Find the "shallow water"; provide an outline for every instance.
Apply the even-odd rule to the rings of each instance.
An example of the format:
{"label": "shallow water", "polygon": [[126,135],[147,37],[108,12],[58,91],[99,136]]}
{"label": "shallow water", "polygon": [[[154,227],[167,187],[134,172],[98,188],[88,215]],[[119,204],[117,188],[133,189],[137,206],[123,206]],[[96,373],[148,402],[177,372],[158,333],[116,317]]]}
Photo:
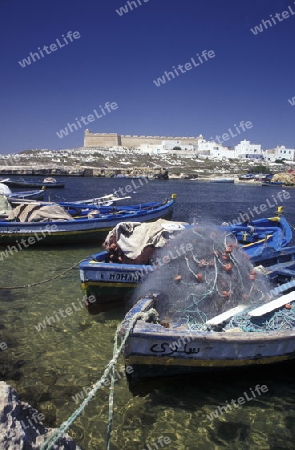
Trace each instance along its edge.
{"label": "shallow water", "polygon": [[[111,449],[134,450],[165,448],[172,450],[213,450],[226,448],[235,449],[280,450],[295,449],[295,396],[294,367],[280,366],[278,375],[271,371],[234,375],[225,374],[199,378],[158,381],[138,388],[141,395],[134,396],[128,388],[125,376],[118,380],[115,387],[114,418]],[[23,400],[29,402],[45,415],[45,425],[54,427],[58,426],[71,415],[78,405],[73,398],[100,378],[113,353],[113,339],[117,326],[125,313],[125,306],[97,315],[90,315],[81,303],[82,297],[77,266],[59,278],[34,287],[18,289],[1,289],[0,343],[5,341],[9,347],[0,353],[0,378],[15,387]],[[210,219],[215,223],[233,220],[238,214],[265,203],[267,198],[272,205],[280,188],[202,183],[195,181],[172,181],[152,181],[138,188],[130,202],[152,201],[168,197],[174,192],[178,194],[173,219],[205,221]],[[1,286],[11,287],[36,283],[59,274],[90,254],[100,250],[94,242],[91,246],[65,248],[31,249],[16,253],[1,261]],[[74,424],[69,432],[85,450],[105,449],[108,414],[108,388],[103,388],[95,397]],[[51,190],[51,199],[82,199],[110,193],[116,188],[126,186],[130,181],[115,179],[68,178],[65,189]],[[295,191],[287,188],[291,198],[284,200],[286,215],[291,224],[295,224]],[[245,391],[251,399],[238,408],[228,408],[225,414],[218,407],[244,396]],[[258,384],[267,386],[267,392],[253,398],[249,392]],[[37,325],[51,316],[56,320],[38,332]],[[169,438],[172,442],[162,447],[158,440],[160,436]],[[60,310],[71,306],[72,314],[62,317]],[[255,217],[272,216],[275,207]],[[116,368],[120,376],[123,372],[123,359]],[[209,418],[214,411],[218,417]]]}

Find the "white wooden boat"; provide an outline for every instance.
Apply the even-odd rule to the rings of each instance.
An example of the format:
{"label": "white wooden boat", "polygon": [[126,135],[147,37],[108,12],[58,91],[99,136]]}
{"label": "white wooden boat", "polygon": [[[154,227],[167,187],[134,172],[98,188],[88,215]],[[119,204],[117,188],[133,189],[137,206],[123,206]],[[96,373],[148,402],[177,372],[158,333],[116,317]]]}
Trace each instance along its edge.
{"label": "white wooden boat", "polygon": [[[161,295],[151,295],[151,296],[140,299],[128,313],[122,323],[120,333],[124,334],[137,314],[141,315],[140,319],[136,322],[127,340],[124,350],[124,358],[126,366],[132,366],[133,372],[126,376],[135,379],[173,375],[189,374],[234,369],[242,369],[277,364],[295,359],[295,321],[293,327],[283,330],[277,329],[267,332],[248,332],[238,329],[215,331],[217,325],[224,324],[235,314],[239,314],[241,310],[231,311],[216,317],[207,323],[209,329],[203,332],[191,330],[183,325],[170,323],[167,329],[167,323],[151,323],[161,302]],[[286,295],[280,296],[261,307],[248,312],[249,317],[268,315],[283,308],[295,316],[295,290]],[[288,282],[288,287],[294,289],[295,281]]]}

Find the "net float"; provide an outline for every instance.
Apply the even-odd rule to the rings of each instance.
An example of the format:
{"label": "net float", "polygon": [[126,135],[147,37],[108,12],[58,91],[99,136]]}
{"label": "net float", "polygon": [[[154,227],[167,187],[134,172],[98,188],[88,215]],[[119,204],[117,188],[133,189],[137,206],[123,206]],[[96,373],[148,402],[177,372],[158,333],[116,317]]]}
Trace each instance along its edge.
{"label": "net float", "polygon": [[229,298],[230,294],[228,291],[222,291],[222,296],[226,298]]}
{"label": "net float", "polygon": [[203,275],[200,273],[199,273],[195,275],[198,282],[202,282],[203,280]]}
{"label": "net float", "polygon": [[181,275],[177,275],[174,279],[174,281],[179,281],[183,278],[182,277]]}

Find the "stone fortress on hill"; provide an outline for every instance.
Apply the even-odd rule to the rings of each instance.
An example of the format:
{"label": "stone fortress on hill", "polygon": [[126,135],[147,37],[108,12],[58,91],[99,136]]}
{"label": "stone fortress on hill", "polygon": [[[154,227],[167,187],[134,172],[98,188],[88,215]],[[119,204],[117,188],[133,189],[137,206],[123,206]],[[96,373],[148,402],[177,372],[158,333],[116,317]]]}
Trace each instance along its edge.
{"label": "stone fortress on hill", "polygon": [[263,160],[273,162],[280,160],[286,160],[291,163],[295,164],[295,148],[287,148],[284,146],[263,150],[261,144],[252,144],[248,139],[241,140],[240,143],[232,147],[227,146],[223,141],[227,141],[232,137],[238,136],[232,133],[230,128],[228,133],[224,133],[222,137],[217,135],[214,139],[206,140],[201,134],[197,137],[192,136],[188,137],[129,135],[122,135],[115,133],[92,133],[87,129],[84,134],[84,150],[98,148],[122,151],[127,150],[131,150],[138,153],[159,155],[168,154],[175,154],[185,156],[190,156],[197,155],[204,158],[225,159]]}
{"label": "stone fortress on hill", "polygon": [[115,133],[91,133],[87,128],[84,135],[84,147],[87,148],[99,147],[108,148],[120,146],[130,148],[138,148],[143,144],[160,145],[164,141],[181,141],[183,145],[197,145],[199,140],[203,137],[183,137],[161,136],[149,136],[127,135],[122,135]]}

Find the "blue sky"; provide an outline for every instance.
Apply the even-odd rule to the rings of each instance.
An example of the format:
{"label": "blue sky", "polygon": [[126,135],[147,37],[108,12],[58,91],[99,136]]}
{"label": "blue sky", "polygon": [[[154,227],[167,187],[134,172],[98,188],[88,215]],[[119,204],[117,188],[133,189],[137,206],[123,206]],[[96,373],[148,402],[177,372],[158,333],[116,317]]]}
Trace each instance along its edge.
{"label": "blue sky", "polygon": [[[233,146],[242,139],[249,139],[254,143],[261,143],[264,149],[280,145],[294,147],[295,109],[287,100],[295,96],[295,60],[294,56],[295,14],[285,18],[255,35],[250,30],[276,14],[295,9],[293,0],[280,1],[258,0],[239,1],[229,0],[141,0],[142,5],[120,15],[115,11],[127,4],[126,0],[0,0],[1,81],[1,113],[0,154],[11,153],[29,149],[44,148],[57,149],[83,146],[84,129],[88,128],[93,132],[116,132],[121,134],[191,136],[202,134],[207,139],[223,134],[242,121],[252,121],[253,127],[225,143]],[[88,116],[107,102],[117,102],[118,108],[86,125],[60,139],[56,133],[82,116]],[[174,67],[190,62],[205,50],[214,52],[214,57],[158,87],[152,82]],[[23,68],[18,62],[46,46],[64,42],[62,37],[69,32],[79,32],[80,37],[48,54]]]}

